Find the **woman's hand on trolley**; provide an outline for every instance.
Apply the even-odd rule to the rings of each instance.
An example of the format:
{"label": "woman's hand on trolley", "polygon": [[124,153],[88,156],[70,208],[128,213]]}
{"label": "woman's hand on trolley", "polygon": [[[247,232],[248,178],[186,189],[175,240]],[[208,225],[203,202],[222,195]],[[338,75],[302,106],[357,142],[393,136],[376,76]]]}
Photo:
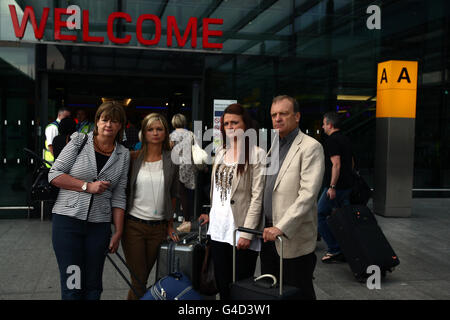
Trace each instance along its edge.
{"label": "woman's hand on trolley", "polygon": [[251,240],[245,239],[247,238],[240,237],[238,241],[237,248],[239,250],[245,250],[249,248],[251,243]]}
{"label": "woman's hand on trolley", "polygon": [[200,225],[202,226],[208,223],[209,221],[209,215],[207,214],[201,214],[198,219],[198,220],[201,224]]}
{"label": "woman's hand on trolley", "polygon": [[168,235],[173,241],[178,242],[180,240],[178,235],[173,227],[173,224],[169,224],[167,231]]}

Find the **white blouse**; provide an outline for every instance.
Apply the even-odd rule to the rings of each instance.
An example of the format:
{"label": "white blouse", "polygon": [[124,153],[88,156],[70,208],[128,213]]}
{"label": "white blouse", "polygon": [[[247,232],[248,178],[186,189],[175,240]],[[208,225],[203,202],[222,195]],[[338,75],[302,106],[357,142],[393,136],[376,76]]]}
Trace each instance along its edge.
{"label": "white blouse", "polygon": [[164,180],[162,160],[154,162],[143,162],[143,164],[139,171],[136,181],[136,191],[132,209],[130,210],[129,214],[135,217],[145,220],[164,220]]}
{"label": "white blouse", "polygon": [[[216,179],[214,176],[213,185],[214,186],[212,204],[209,216],[209,226],[207,234],[210,235],[211,239],[215,241],[227,243],[233,246],[233,233],[236,228],[231,205],[230,189],[228,192],[221,191],[219,187],[216,183]],[[261,244],[260,239],[255,237],[251,242],[249,249],[256,251],[261,251]],[[236,234],[236,246],[240,237],[240,233],[239,230]]]}

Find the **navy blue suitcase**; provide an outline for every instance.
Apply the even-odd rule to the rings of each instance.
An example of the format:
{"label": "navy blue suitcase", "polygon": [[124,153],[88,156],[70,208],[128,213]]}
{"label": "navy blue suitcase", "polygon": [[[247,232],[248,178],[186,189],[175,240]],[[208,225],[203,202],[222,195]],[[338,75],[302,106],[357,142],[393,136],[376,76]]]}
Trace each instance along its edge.
{"label": "navy blue suitcase", "polygon": [[[116,255],[129,271],[132,277],[136,279],[141,287],[143,288],[145,293],[140,300],[203,300],[200,294],[193,289],[191,282],[187,276],[179,272],[172,273],[158,280],[154,285],[149,288],[145,288],[144,284],[139,281],[120,254],[116,251]],[[137,296],[139,296],[133,287],[130,282],[107,252],[106,256],[118,272],[134,293]]]}
{"label": "navy blue suitcase", "polygon": [[198,292],[194,290],[192,284],[187,276],[182,273],[178,272],[174,272],[158,280],[146,293],[140,300],[204,300]]}

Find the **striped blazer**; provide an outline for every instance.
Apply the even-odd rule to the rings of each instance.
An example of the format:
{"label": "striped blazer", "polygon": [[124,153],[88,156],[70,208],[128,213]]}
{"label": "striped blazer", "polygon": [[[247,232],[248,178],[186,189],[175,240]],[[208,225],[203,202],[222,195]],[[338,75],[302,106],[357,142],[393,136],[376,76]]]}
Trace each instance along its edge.
{"label": "striped blazer", "polygon": [[[88,133],[88,140],[77,157],[77,154],[86,134],[76,132],[71,136],[71,140],[64,148],[59,156],[55,161],[48,175],[49,182],[63,174],[68,174],[73,177],[84,181],[91,182],[97,180],[110,181],[111,187],[106,190],[101,194],[92,194],[85,192],[81,192],[64,189],[60,189],[58,197],[52,211],[53,213],[98,223],[111,221],[111,216],[112,208],[120,208],[126,210],[126,190],[130,157],[129,151],[124,146],[117,144],[113,152],[99,174],[97,174],[97,168],[96,159],[93,142],[93,133]],[[88,216],[88,211],[92,197],[92,206]]]}

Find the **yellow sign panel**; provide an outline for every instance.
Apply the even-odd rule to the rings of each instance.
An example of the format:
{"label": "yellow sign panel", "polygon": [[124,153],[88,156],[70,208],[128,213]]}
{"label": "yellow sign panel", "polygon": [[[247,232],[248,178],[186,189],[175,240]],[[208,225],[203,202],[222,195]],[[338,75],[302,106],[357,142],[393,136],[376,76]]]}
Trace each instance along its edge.
{"label": "yellow sign panel", "polygon": [[410,61],[400,61],[393,60],[384,62],[378,64],[377,87],[377,100],[376,117],[388,117],[411,118],[415,118],[416,110],[417,73],[418,69],[418,63]]}

